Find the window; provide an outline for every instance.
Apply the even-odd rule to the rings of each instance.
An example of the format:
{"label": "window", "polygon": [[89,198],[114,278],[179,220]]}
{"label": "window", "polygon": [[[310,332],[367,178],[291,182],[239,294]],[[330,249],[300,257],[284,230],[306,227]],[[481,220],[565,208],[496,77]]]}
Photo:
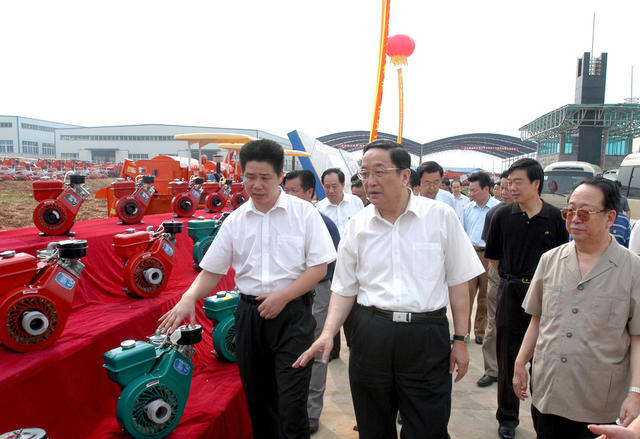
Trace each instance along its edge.
{"label": "window", "polygon": [[14,152],[13,147],[13,140],[0,140],[0,153],[12,153]]}
{"label": "window", "polygon": [[0,128],[11,128],[12,126],[12,122],[0,122]]}
{"label": "window", "polygon": [[54,132],[55,128],[38,125],[23,123],[21,123],[21,128],[25,129],[42,131],[49,132]]}
{"label": "window", "polygon": [[148,154],[144,153],[130,153],[128,158],[132,160],[137,160],[148,159]]}
{"label": "window", "polygon": [[173,141],[174,139],[173,135],[167,136],[117,136],[95,135],[91,136],[85,135],[61,135],[59,139],[66,141],[88,140],[101,141]]}
{"label": "window", "polygon": [[61,153],[61,159],[78,159],[79,157],[79,153]]}
{"label": "window", "polygon": [[27,141],[22,141],[22,151],[23,153],[34,154],[38,155],[38,144],[37,142]]}
{"label": "window", "polygon": [[45,155],[51,155],[55,156],[56,152],[55,149],[55,145],[51,143],[44,143],[43,141],[42,146],[42,154]]}
{"label": "window", "polygon": [[541,155],[546,155],[551,154],[558,153],[559,147],[559,143],[556,141],[546,141],[544,142],[540,142],[538,148],[538,154]]}
{"label": "window", "polygon": [[606,155],[627,155],[627,141],[625,138],[615,137],[610,137],[607,142]]}

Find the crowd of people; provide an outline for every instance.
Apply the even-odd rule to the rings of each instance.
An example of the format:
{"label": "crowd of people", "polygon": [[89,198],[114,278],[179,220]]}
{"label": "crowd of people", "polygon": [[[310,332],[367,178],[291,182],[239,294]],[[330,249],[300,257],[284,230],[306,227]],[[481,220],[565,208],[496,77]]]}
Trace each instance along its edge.
{"label": "crowd of people", "polygon": [[[231,266],[241,298],[236,313],[236,347],[239,369],[256,438],[306,438],[318,430],[329,359],[338,357],[341,327],[349,348],[349,379],[358,432],[362,438],[396,438],[398,414],[402,419],[400,435],[404,438],[448,438],[452,383],[463,378],[468,370],[470,335],[483,349],[484,370],[476,385],[485,388],[497,382],[497,434],[502,439],[514,438],[519,421],[519,401],[531,395],[533,422],[538,438],[640,438],[640,372],[640,258],[617,239],[625,233],[619,188],[601,177],[586,178],[575,189],[562,211],[539,198],[545,173],[535,159],[518,159],[495,183],[485,171],[469,175],[468,198],[459,181],[446,181],[440,164],[427,161],[412,171],[410,154],[399,144],[381,139],[365,146],[360,170],[350,180],[350,193],[345,192],[346,178],[340,168],[327,169],[320,178],[326,197],[314,204],[316,180],[311,171],[283,173],[284,150],[271,140],[256,140],[245,144],[239,152],[245,188],[251,198],[226,219],[201,264],[202,270],[174,308],[160,318],[160,330],[171,332],[186,320],[195,321],[195,304],[210,293]],[[452,316],[453,328],[448,327],[447,308]]]}

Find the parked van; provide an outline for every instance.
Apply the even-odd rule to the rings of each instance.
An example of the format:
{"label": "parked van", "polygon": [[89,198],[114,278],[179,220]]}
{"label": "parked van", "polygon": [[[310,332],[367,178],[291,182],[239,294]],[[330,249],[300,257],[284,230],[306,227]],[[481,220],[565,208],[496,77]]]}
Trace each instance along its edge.
{"label": "parked van", "polygon": [[618,170],[617,180],[622,184],[622,195],[624,195],[628,198],[629,206],[631,210],[631,219],[640,219],[640,153],[633,153],[626,156],[623,160]]}
{"label": "parked van", "polygon": [[548,165],[544,170],[544,180],[542,188],[541,198],[545,201],[559,208],[567,207],[568,198],[575,184],[586,177],[601,175],[602,171],[600,167],[587,162],[575,161],[561,161]]}

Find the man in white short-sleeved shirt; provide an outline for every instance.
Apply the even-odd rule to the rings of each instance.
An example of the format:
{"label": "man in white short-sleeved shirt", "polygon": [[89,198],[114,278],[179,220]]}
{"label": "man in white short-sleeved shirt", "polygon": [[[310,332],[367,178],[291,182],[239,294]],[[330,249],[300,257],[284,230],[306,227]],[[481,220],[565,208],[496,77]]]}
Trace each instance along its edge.
{"label": "man in white short-sleeved shirt", "polygon": [[[447,428],[451,404],[451,375],[456,364],[458,368],[457,381],[463,377],[468,367],[468,355],[466,341],[469,296],[466,282],[482,272],[483,268],[453,209],[427,198],[414,196],[408,188],[410,176],[410,155],[401,145],[390,141],[375,141],[365,147],[360,174],[372,204],[351,219],[340,242],[328,316],[322,333],[318,339],[298,360],[294,366],[305,366],[319,351],[327,361],[335,333],[353,308],[350,325],[351,346],[349,368],[350,384],[359,433],[362,439],[377,437],[396,437],[395,416],[399,409],[403,419],[402,438],[448,438]],[[451,348],[446,308],[450,302],[456,331]]]}
{"label": "man in white short-sleeved shirt", "polygon": [[309,428],[306,406],[311,367],[294,369],[290,366],[312,341],[315,322],[311,313],[312,298],[310,290],[326,274],[327,264],[333,261],[336,255],[332,241],[320,215],[310,203],[284,193],[279,185],[283,178],[284,151],[280,145],[270,140],[257,140],[244,145],[240,151],[240,159],[245,187],[250,199],[230,215],[225,221],[200,265],[203,269],[175,307],[161,318],[160,329],[172,331],[188,317],[195,323],[195,304],[211,292],[231,265],[234,269],[236,285],[240,291],[240,300],[236,314],[236,352],[240,374],[248,404],[255,438],[309,438]]}
{"label": "man in white short-sleeved shirt", "polygon": [[337,226],[341,236],[344,232],[347,221],[364,207],[362,200],[354,195],[344,192],[345,184],[345,174],[338,168],[329,168],[322,173],[321,180],[326,197],[315,204],[319,211],[330,218]]}

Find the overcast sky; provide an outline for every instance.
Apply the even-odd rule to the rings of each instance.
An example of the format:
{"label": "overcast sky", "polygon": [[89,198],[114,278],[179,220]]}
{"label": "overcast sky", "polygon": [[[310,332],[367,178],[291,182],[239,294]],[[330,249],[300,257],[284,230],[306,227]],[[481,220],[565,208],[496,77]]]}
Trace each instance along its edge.
{"label": "overcast sky", "polygon": [[[65,1],[14,1],[2,2],[2,83],[0,90],[0,114],[24,116],[88,126],[151,123],[259,129],[283,136],[295,128],[316,137],[345,130],[370,130],[376,79],[381,7],[381,0],[285,0],[165,1],[159,0]],[[606,103],[618,103],[630,95],[631,65],[635,65],[634,96],[640,96],[640,0],[469,1],[391,0],[390,35],[405,33],[415,39],[416,49],[404,71],[405,109],[404,136],[421,143],[464,133],[490,132],[519,136],[518,128],[552,109],[574,102],[576,60],[591,49],[592,19],[596,12],[595,53],[608,52]],[[397,78],[395,70],[388,62],[379,131],[397,133]]]}

